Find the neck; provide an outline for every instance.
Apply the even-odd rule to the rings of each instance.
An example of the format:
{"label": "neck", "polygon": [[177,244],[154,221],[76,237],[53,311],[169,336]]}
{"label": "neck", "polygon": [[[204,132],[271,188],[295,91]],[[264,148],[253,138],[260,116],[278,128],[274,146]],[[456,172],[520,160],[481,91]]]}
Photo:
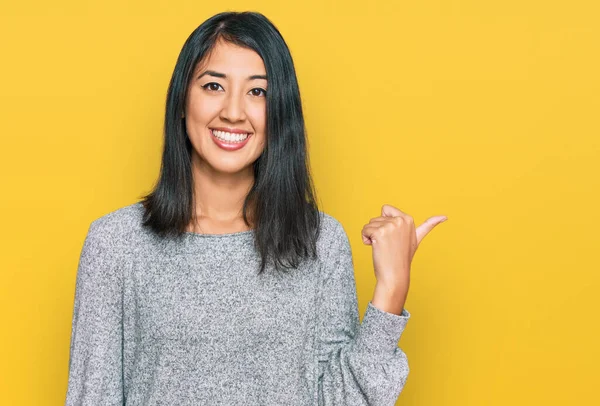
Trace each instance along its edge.
{"label": "neck", "polygon": [[204,225],[205,229],[215,229],[219,228],[230,231],[239,231],[236,229],[249,229],[243,220],[243,207],[244,201],[254,182],[254,170],[251,166],[237,173],[226,173],[216,171],[200,159],[193,159],[192,168],[194,183],[194,189],[196,217],[193,221],[199,225]]}

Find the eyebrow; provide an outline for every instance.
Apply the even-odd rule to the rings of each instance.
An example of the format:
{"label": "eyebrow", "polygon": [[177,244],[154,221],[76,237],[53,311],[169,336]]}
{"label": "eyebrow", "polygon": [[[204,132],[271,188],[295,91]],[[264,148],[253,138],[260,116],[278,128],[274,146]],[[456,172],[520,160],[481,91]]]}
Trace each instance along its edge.
{"label": "eyebrow", "polygon": [[[210,70],[208,70],[199,75],[197,79],[199,79],[204,76],[207,75],[220,78],[227,78],[226,74]],[[260,79],[267,80],[267,76],[265,75],[252,75],[248,77],[248,80],[253,80]]]}

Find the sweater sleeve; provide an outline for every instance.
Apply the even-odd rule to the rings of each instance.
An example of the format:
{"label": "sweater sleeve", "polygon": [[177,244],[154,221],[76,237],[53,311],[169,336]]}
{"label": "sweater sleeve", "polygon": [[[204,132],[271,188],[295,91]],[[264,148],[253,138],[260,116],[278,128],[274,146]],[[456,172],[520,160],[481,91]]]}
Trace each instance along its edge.
{"label": "sweater sleeve", "polygon": [[68,385],[65,406],[107,405],[123,405],[122,353],[122,276],[114,247],[105,227],[97,220],[91,224],[84,242],[77,271],[71,334]]}
{"label": "sweater sleeve", "polygon": [[402,391],[409,372],[408,362],[405,354],[398,346],[398,342],[411,314],[405,309],[400,316],[379,309],[369,302],[361,324],[359,324],[357,296],[352,255],[348,239],[343,227],[336,220],[335,225],[334,240],[329,251],[329,257],[323,265],[322,306],[320,314],[320,332],[318,336],[319,375],[318,380],[318,405],[323,406],[338,406],[342,405],[363,406],[393,406]]}

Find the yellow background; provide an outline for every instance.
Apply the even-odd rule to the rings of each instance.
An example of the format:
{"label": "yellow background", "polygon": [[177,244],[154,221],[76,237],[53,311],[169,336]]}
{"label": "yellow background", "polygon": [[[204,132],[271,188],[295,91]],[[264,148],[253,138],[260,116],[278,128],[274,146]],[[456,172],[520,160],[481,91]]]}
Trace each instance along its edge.
{"label": "yellow background", "polygon": [[58,405],[64,403],[76,267],[89,222],[135,200],[150,189],[159,171],[165,94],[175,61],[185,39],[204,19],[223,10],[256,10],[264,13],[281,29],[295,60],[306,114],[312,166],[323,209],[340,220],[349,234],[354,253],[361,317],[375,287],[370,248],[361,243],[360,230],[387,202],[409,213],[419,222],[432,215],[445,214],[450,219],[436,228],[423,242],[415,257],[407,306],[413,316],[400,342],[409,359],[411,371],[398,405],[598,405],[599,317],[600,125],[598,115],[600,104],[600,16],[598,2],[498,1],[305,1],[300,4],[274,1],[106,1],[4,2],[0,5],[1,60],[0,69],[1,277],[0,405]]}

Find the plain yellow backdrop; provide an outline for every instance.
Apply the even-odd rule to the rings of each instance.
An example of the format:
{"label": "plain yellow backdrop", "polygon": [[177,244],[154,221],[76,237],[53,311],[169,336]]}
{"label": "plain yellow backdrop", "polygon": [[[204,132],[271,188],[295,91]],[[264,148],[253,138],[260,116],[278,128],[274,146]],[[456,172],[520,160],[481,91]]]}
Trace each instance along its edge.
{"label": "plain yellow backdrop", "polygon": [[150,189],[159,171],[165,94],[175,61],[186,37],[207,17],[224,10],[253,10],[265,13],[283,33],[295,60],[306,115],[312,167],[322,208],[343,222],[353,248],[361,317],[375,285],[370,247],[362,244],[360,230],[387,202],[409,213],[419,222],[442,213],[450,218],[425,238],[414,259],[407,308],[413,315],[400,342],[412,369],[398,405],[590,405],[598,403],[600,272],[598,227],[600,218],[600,49],[599,6],[593,1],[548,2],[539,0],[479,1],[307,1],[297,3],[273,1],[64,1],[4,2],[0,5],[1,62],[0,67],[0,193],[1,254],[0,265],[0,405],[64,405],[76,269],[84,237],[91,220],[133,202]]}

